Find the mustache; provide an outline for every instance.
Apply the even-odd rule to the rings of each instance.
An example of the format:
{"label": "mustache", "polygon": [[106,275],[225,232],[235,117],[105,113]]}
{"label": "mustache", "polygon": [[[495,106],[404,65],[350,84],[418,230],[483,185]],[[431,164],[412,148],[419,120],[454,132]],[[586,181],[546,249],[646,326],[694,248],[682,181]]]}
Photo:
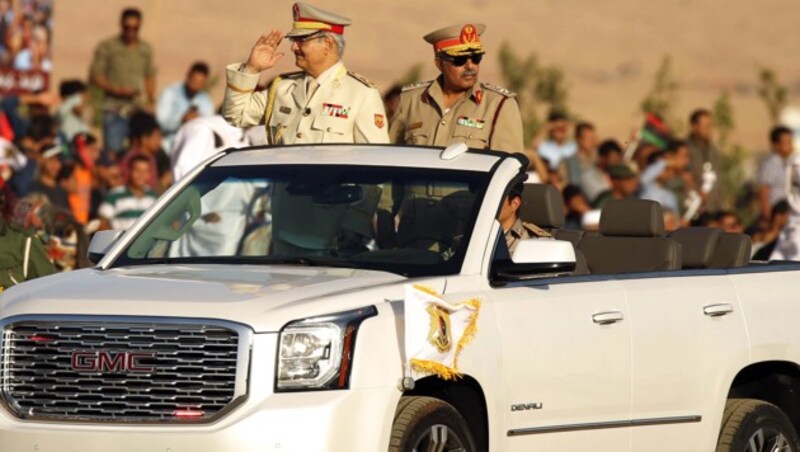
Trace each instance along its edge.
{"label": "mustache", "polygon": [[464,78],[465,77],[476,76],[478,71],[470,69],[466,69],[461,73],[460,77]]}

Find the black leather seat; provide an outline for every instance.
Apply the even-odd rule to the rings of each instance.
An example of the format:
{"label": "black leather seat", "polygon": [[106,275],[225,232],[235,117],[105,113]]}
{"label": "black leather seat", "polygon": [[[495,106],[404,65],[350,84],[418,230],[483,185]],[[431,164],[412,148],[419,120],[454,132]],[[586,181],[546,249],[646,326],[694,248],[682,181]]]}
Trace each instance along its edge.
{"label": "black leather seat", "polygon": [[746,266],[749,262],[751,253],[752,245],[750,238],[746,234],[728,233],[722,232],[716,250],[710,264],[710,268],[720,268],[724,269],[741,267]]}
{"label": "black leather seat", "polygon": [[519,216],[524,221],[532,223],[548,231],[558,240],[567,240],[577,246],[585,231],[567,230],[562,229],[565,222],[565,210],[562,196],[554,186],[542,184],[525,184],[522,194],[522,204],[519,210]]}
{"label": "black leather seat", "polygon": [[681,246],[676,240],[665,237],[662,209],[657,202],[646,200],[612,200],[607,203],[601,212],[600,235],[583,237],[578,247],[585,254],[591,274],[607,274],[672,270],[681,269]]}
{"label": "black leather seat", "polygon": [[681,244],[682,258],[682,269],[697,269],[710,268],[714,257],[718,247],[720,237],[723,233],[720,229],[716,228],[700,227],[689,227],[679,229],[671,233],[669,237],[675,239]]}

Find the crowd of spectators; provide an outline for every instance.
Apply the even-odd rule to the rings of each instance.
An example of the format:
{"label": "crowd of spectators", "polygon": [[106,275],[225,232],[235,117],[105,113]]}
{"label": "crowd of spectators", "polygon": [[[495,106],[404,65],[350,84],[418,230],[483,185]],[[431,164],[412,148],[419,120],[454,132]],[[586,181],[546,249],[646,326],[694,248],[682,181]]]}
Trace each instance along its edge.
{"label": "crowd of spectators", "polygon": [[[552,184],[563,194],[566,211],[566,228],[592,230],[598,227],[600,209],[611,199],[649,199],[661,203],[667,231],[690,226],[718,227],[728,232],[747,233],[753,240],[753,258],[768,260],[780,233],[789,221],[789,204],[787,200],[787,169],[793,149],[793,132],[785,126],[774,126],[767,135],[771,151],[760,163],[756,178],[738,199],[724,192],[721,182],[722,154],[713,141],[714,127],[711,111],[702,108],[694,111],[688,117],[688,135],[684,138],[673,136],[658,116],[648,115],[643,127],[624,141],[611,137],[601,141],[596,127],[591,122],[579,122],[573,125],[567,116],[557,112],[552,114],[527,151],[531,161],[529,181]],[[739,216],[741,212],[752,219],[748,224]]]}
{"label": "crowd of spectators", "polygon": [[[230,146],[243,146],[249,143],[241,130],[228,125],[216,113],[211,99],[206,91],[210,70],[206,63],[199,61],[191,65],[185,79],[167,84],[157,97],[152,48],[138,37],[143,15],[137,9],[125,9],[121,16],[120,33],[99,43],[90,66],[88,82],[74,79],[60,81],[58,97],[47,93],[4,95],[0,101],[0,242],[17,241],[8,249],[24,249],[28,237],[36,237],[45,246],[29,248],[27,252],[45,256],[34,260],[38,268],[49,261],[54,266],[49,270],[30,272],[32,276],[90,266],[87,257],[88,240],[95,231],[106,229],[127,229],[178,178],[215,151]],[[10,2],[0,1],[0,32],[3,37],[12,35],[11,27],[48,19],[49,15],[20,14],[8,8]],[[101,91],[103,99],[93,112],[89,100],[89,83]],[[95,128],[89,120],[94,113],[103,120]],[[19,53],[9,53],[6,45],[0,57],[11,58]],[[0,278],[0,290],[12,283]],[[0,269],[1,274],[15,274],[16,270]],[[40,5],[47,2],[22,2]]]}
{"label": "crowd of spectators", "polygon": [[[0,233],[7,226],[38,236],[44,244],[44,252],[57,271],[90,266],[86,258],[88,236],[100,229],[126,229],[171,185],[212,152],[225,147],[259,143],[258,131],[253,135],[231,126],[216,114],[206,88],[211,70],[203,61],[192,64],[184,80],[166,84],[157,97],[152,47],[138,38],[143,16],[137,9],[127,9],[121,14],[120,33],[99,43],[89,70],[89,81],[62,80],[57,98],[46,93],[2,97],[0,106]],[[688,116],[688,137],[674,137],[659,118],[649,114],[643,127],[632,138],[607,137],[590,122],[573,123],[569,117],[555,111],[528,148],[530,180],[555,185],[564,196],[567,229],[594,229],[598,226],[600,208],[611,199],[639,198],[656,200],[663,206],[667,230],[692,225],[718,227],[730,232],[747,232],[753,238],[755,258],[767,258],[780,232],[789,220],[785,178],[792,147],[792,131],[776,126],[768,135],[772,151],[760,167],[750,201],[758,217],[746,225],[727,202],[720,185],[721,155],[713,140],[714,128],[711,112],[700,108]],[[9,10],[9,1],[0,0],[0,36],[6,36],[0,55],[4,62],[28,59],[39,66],[50,59],[19,57],[36,42],[37,27],[49,20],[49,9],[42,8],[19,17]],[[90,111],[88,100],[89,82],[104,94],[99,113]],[[396,86],[385,95],[387,115],[393,113],[400,90]],[[102,127],[93,127],[87,119],[95,113],[102,118]]]}

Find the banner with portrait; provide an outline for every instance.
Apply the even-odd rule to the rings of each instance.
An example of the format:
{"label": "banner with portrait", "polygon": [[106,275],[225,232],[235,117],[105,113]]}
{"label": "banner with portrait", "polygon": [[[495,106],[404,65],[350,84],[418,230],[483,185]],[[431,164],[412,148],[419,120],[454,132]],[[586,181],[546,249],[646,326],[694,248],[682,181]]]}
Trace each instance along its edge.
{"label": "banner with portrait", "polygon": [[53,0],[0,0],[0,66],[0,95],[41,92],[48,89],[52,70],[52,56],[51,52]]}

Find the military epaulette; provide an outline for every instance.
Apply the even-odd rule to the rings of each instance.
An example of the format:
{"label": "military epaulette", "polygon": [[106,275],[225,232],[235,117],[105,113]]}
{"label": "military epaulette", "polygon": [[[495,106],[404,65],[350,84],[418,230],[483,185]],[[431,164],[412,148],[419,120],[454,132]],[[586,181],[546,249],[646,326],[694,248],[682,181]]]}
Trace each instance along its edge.
{"label": "military epaulette", "polygon": [[496,85],[484,83],[482,81],[481,85],[484,89],[498,93],[506,97],[515,97],[516,94],[502,87]]}
{"label": "military epaulette", "polygon": [[402,92],[410,91],[413,90],[421,88],[426,88],[430,86],[433,82],[433,80],[428,80],[430,81],[426,81],[413,84],[405,86],[402,88]]}
{"label": "military epaulette", "polygon": [[360,82],[368,87],[377,89],[376,85],[375,85],[370,81],[360,74],[349,71],[348,70],[347,74]]}
{"label": "military epaulette", "polygon": [[553,237],[550,233],[539,227],[534,224],[526,222],[522,222],[524,228],[525,228],[535,236],[542,238]]}

